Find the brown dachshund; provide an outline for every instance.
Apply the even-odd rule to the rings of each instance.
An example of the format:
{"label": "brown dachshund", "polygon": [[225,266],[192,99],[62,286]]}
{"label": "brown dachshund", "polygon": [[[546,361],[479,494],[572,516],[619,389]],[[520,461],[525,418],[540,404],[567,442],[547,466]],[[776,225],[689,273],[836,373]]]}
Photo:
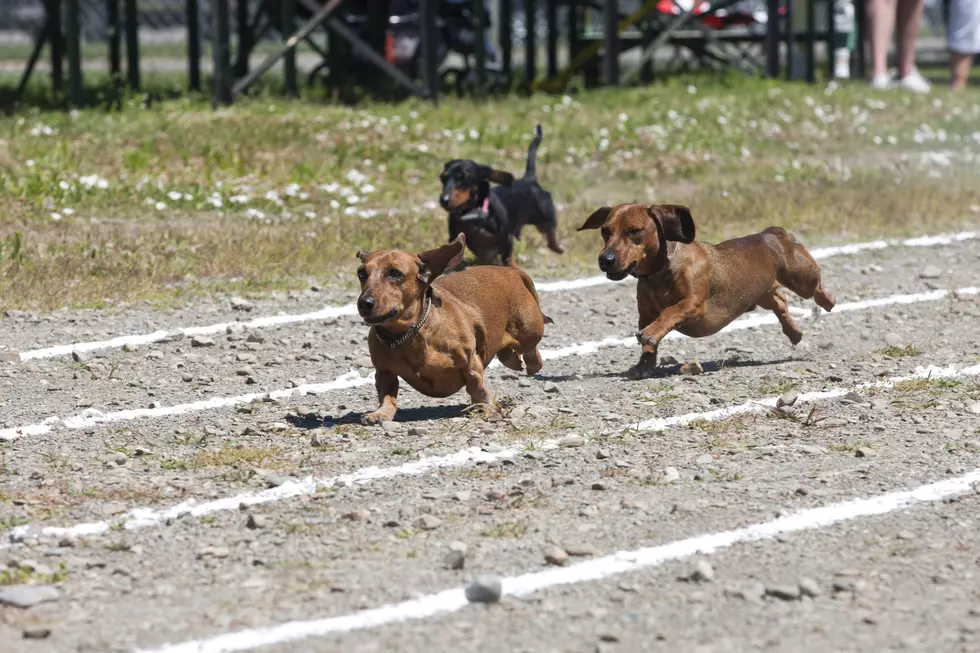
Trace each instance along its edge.
{"label": "brown dachshund", "polygon": [[537,346],[543,336],[544,325],[552,321],[542,313],[532,279],[520,269],[500,267],[476,267],[443,277],[439,276],[461,263],[465,248],[465,237],[461,233],[452,243],[417,254],[388,250],[356,254],[363,261],[357,272],[362,289],[356,305],[364,322],[372,327],[368,337],[380,407],[361,419],[367,424],[395,418],[400,377],[420,393],[433,397],[448,397],[465,387],[473,405],[491,402],[483,373],[495,356],[507,367],[521,372],[525,363],[528,375],[536,374],[544,365]]}
{"label": "brown dachshund", "polygon": [[812,299],[828,313],[835,306],[835,298],[822,287],[820,267],[802,244],[781,227],[770,227],[759,233],[722,242],[717,246],[695,241],[695,225],[689,209],[678,205],[623,204],[613,207],[603,207],[594,212],[578,230],[601,229],[604,245],[598,259],[599,268],[612,280],[619,281],[631,275],[637,278],[637,302],[639,314],[639,330],[636,335],[642,347],[641,360],[627,374],[633,378],[644,378],[655,374],[658,344],[672,329],[690,337],[712,336],[741,315],[758,307],[772,311],[779,320],[783,332],[795,346],[803,337],[790,314],[780,287],[785,286],[804,299]]}

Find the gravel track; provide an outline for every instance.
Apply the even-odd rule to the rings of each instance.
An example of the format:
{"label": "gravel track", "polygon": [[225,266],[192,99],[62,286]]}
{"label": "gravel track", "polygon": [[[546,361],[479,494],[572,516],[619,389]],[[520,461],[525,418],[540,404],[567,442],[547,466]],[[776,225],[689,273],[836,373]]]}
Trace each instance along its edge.
{"label": "gravel track", "polygon": [[[980,296],[968,295],[801,319],[804,341],[792,348],[775,324],[663,344],[661,355],[703,362],[707,373],[692,378],[667,365],[663,378],[632,383],[619,376],[639,355],[635,345],[548,361],[541,376],[530,380],[498,367],[488,373],[490,387],[516,403],[500,420],[461,416],[463,394],[441,401],[404,391],[396,424],[384,429],[346,423],[352,415],[376,407],[372,385],[268,402],[25,436],[0,446],[4,529],[118,520],[126,511],[258,492],[287,478],[331,477],[373,466],[388,467],[475,447],[489,454],[516,447],[512,457],[346,487],[323,487],[302,496],[129,530],[113,527],[103,536],[69,540],[46,536],[0,550],[0,569],[36,568],[35,582],[63,567],[59,600],[24,610],[0,606],[0,647],[5,651],[128,651],[253,627],[350,613],[462,585],[481,572],[511,576],[544,568],[547,546],[599,556],[767,521],[780,514],[926,484],[980,468],[980,384],[976,377],[910,382],[783,410],[782,419],[762,413],[644,433],[624,428],[636,422],[733,406],[754,399],[871,383],[928,365],[966,367],[980,362]],[[456,650],[533,651],[978,650],[980,600],[976,591],[978,494],[722,551],[705,558],[716,571],[713,583],[679,581],[695,564],[686,559],[599,582],[560,587],[436,618],[264,648],[269,651],[391,651]],[[213,337],[214,346],[192,347],[189,339],[136,348],[0,366],[0,429],[78,414],[89,407],[103,412],[287,388],[291,381],[324,382],[365,365],[364,327],[345,317],[331,324],[307,323]],[[825,260],[824,284],[840,302],[979,285],[980,242],[968,241],[934,249],[896,248]],[[550,349],[634,332],[634,287],[623,284],[542,295],[544,311],[556,319],[541,347]],[[0,331],[19,347],[100,337],[124,327],[132,331],[223,321],[241,314],[222,301],[165,315],[135,310],[102,322],[95,313],[79,331],[76,314],[2,320]],[[795,586],[805,577],[815,580],[821,595],[792,601],[754,597],[757,587]],[[265,302],[248,315],[304,310],[305,297]],[[445,568],[453,541],[467,545],[463,570]],[[915,348],[909,356],[885,349],[894,343]],[[543,440],[564,438],[560,447],[541,447]]]}

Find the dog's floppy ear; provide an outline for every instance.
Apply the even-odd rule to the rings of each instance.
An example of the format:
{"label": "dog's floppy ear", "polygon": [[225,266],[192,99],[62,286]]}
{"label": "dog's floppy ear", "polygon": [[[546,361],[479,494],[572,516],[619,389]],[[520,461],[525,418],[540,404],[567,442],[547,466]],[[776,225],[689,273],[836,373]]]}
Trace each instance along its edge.
{"label": "dog's floppy ear", "polygon": [[650,205],[647,210],[652,219],[659,221],[662,228],[665,239],[686,243],[690,243],[694,241],[696,234],[695,224],[689,208],[681,205]]}
{"label": "dog's floppy ear", "polygon": [[418,276],[420,281],[425,284],[431,283],[435,278],[457,266],[462,262],[465,249],[465,236],[461,232],[452,242],[437,248],[423,252],[418,255],[420,263]]}
{"label": "dog's floppy ear", "polygon": [[480,166],[480,172],[486,179],[494,183],[506,186],[510,186],[514,182],[514,178],[512,174],[494,169],[488,166]]}
{"label": "dog's floppy ear", "polygon": [[355,255],[356,257],[362,261],[362,263],[365,262],[366,258],[370,255],[370,252],[363,250],[358,250]]}
{"label": "dog's floppy ear", "polygon": [[598,209],[590,215],[583,225],[576,230],[578,231],[599,229],[605,222],[612,210],[612,207],[605,206]]}

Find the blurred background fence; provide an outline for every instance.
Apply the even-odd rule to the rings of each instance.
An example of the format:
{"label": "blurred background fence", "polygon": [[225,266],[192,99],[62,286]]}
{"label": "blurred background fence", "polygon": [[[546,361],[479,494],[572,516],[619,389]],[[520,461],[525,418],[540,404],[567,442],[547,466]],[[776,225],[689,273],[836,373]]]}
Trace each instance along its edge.
{"label": "blurred background fence", "polygon": [[[67,35],[73,23],[65,8],[77,3],[80,65],[87,102],[97,101],[113,89],[172,96],[194,90],[211,93],[215,20],[212,11],[219,0],[0,0],[0,101],[9,108],[56,97],[71,82],[65,49],[73,47],[71,41],[52,44],[51,38],[38,48],[39,37],[47,28]],[[608,68],[599,54],[611,46],[603,37],[610,23],[609,5],[618,10],[618,67],[629,68],[676,16],[695,8],[692,0],[664,0],[654,3],[659,23],[647,17],[630,25],[624,24],[644,6],[643,0],[534,0],[530,15],[524,0],[489,0],[478,21],[489,22],[488,52],[437,53],[442,90],[466,90],[461,77],[473,74],[472,65],[454,68],[453,62],[484,56],[491,76],[502,71],[510,88],[515,84],[514,70],[519,71],[526,89],[562,91],[577,74],[585,79],[585,85],[618,82],[618,71]],[[721,22],[695,21],[664,39],[642,78],[701,67],[728,67],[753,72],[766,72],[765,34],[769,10],[778,5],[784,23],[806,30],[807,20],[801,17],[809,0],[740,0],[720,11]],[[280,4],[273,0],[230,2],[227,14],[232,78],[238,80],[280,47]],[[350,46],[345,40],[328,38],[326,30],[316,30],[294,50],[297,86],[334,94],[359,80],[330,74],[329,54]],[[938,65],[946,63],[944,0],[926,0],[924,27],[919,41],[920,61]],[[829,59],[826,9],[817,9],[813,25],[817,31],[816,46],[803,35],[796,36],[797,53],[811,47],[822,62]],[[289,72],[280,59],[270,68],[263,83],[279,90]],[[397,57],[390,33],[373,44],[392,63]],[[297,29],[312,13],[298,0],[289,0]],[[778,65],[792,69],[789,40],[779,40]],[[257,30],[259,8],[266,8],[273,29]],[[347,0],[336,13],[351,28],[349,4],[365,4]],[[358,72],[344,59],[334,59],[332,67],[336,72]],[[240,34],[251,40],[249,57],[240,59]],[[402,67],[409,77],[422,78],[425,71]],[[566,77],[555,81],[577,56],[579,61]],[[813,71],[795,70],[790,76],[815,78]],[[252,30],[240,30],[240,23],[247,13]],[[727,53],[715,49],[719,42],[728,47]],[[863,8],[865,0],[855,0],[856,8]],[[769,74],[778,74],[769,60]],[[528,40],[529,18],[534,32]],[[36,49],[36,63],[29,64]],[[859,72],[852,61],[851,72]],[[730,19],[737,14],[745,20]]]}

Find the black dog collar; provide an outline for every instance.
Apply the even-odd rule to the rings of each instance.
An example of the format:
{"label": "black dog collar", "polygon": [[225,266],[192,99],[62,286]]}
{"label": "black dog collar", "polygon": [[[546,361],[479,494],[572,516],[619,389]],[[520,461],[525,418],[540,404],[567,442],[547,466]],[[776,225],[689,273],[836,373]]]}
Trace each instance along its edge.
{"label": "black dog collar", "polygon": [[480,207],[471,210],[460,217],[461,221],[481,220],[482,221],[487,219],[489,215],[489,205],[490,199],[488,194]]}
{"label": "black dog collar", "polygon": [[407,331],[396,339],[390,339],[382,335],[379,329],[375,328],[375,335],[380,341],[392,349],[396,349],[410,340],[422,327],[427,319],[431,305],[431,286],[426,292],[424,305],[422,314],[417,322],[410,327]]}

